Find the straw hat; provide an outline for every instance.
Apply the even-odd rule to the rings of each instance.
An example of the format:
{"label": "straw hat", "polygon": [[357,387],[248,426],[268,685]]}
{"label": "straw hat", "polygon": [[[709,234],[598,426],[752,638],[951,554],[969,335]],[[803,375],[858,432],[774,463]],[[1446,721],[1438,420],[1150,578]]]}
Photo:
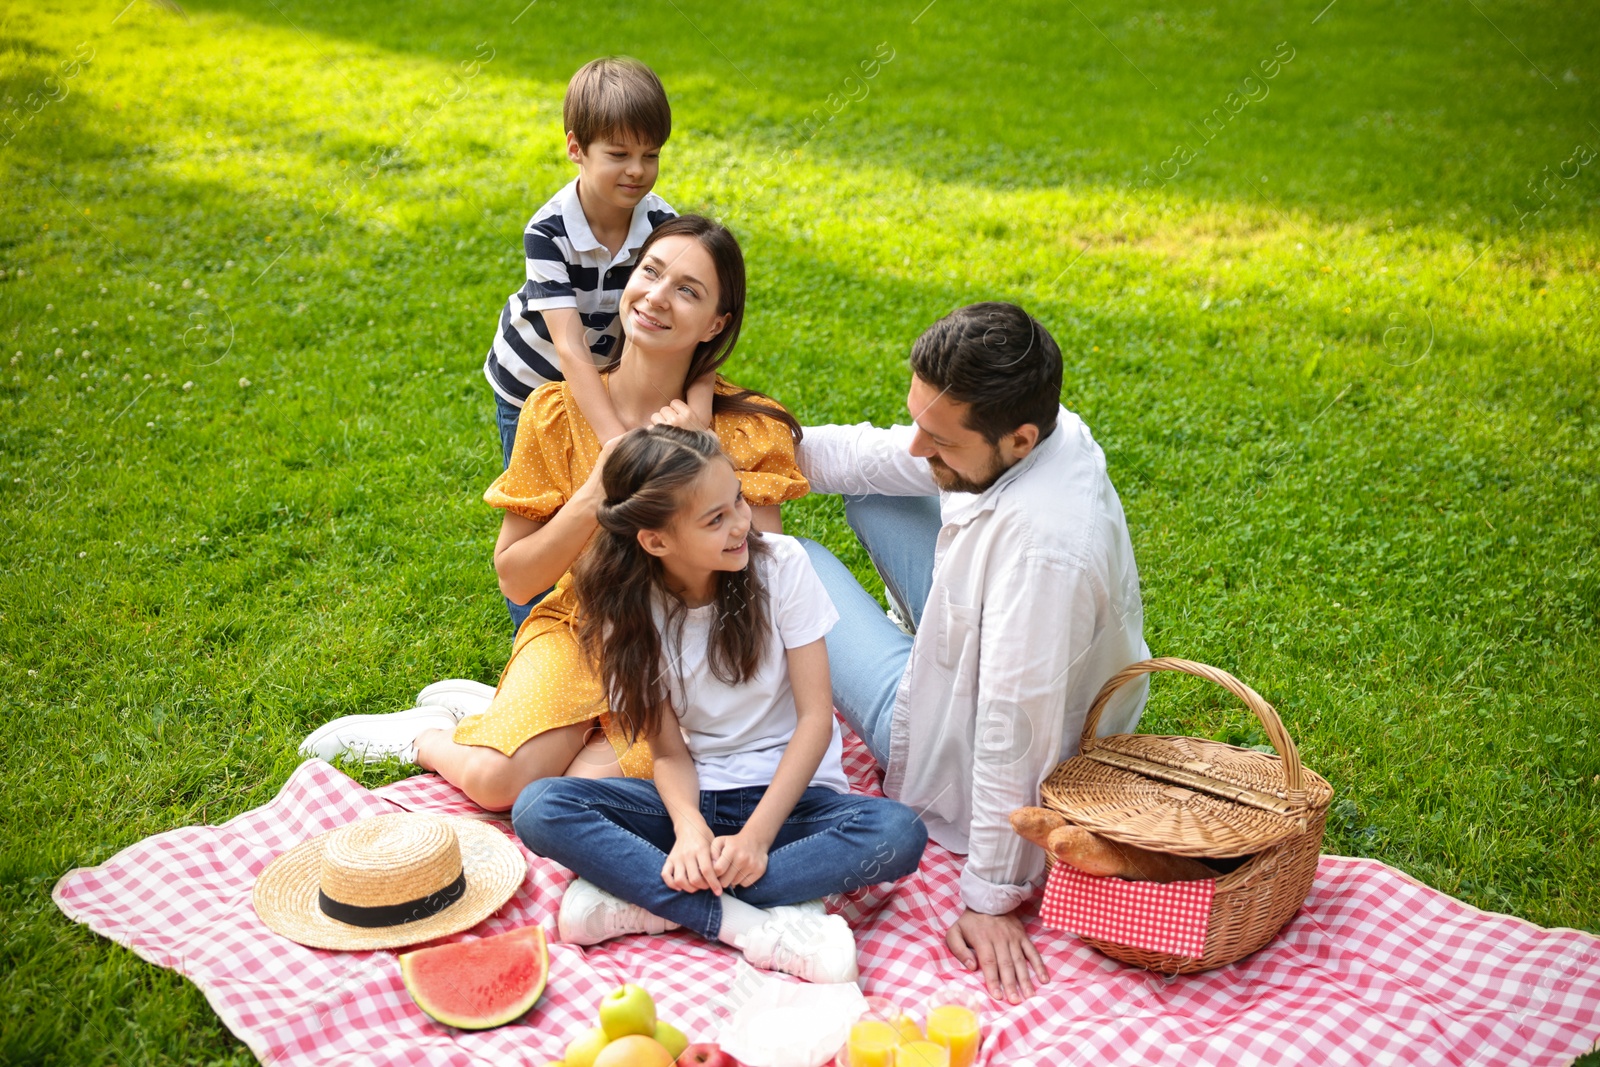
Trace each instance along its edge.
{"label": "straw hat", "polygon": [[308,947],[350,951],[395,948],[424,942],[467,930],[497,911],[520,888],[528,869],[516,846],[497,828],[472,819],[415,813],[397,813],[366,818],[303,842],[276,858],[256,879],[251,902],[263,922],[274,931]]}

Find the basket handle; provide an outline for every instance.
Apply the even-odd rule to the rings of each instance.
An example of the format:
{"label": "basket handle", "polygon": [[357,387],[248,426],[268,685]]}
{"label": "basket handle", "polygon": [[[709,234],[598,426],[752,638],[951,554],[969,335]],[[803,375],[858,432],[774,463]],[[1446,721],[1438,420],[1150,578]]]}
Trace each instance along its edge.
{"label": "basket handle", "polygon": [[1170,671],[1189,674],[1212,682],[1232,692],[1254,713],[1282,761],[1287,794],[1286,799],[1295,804],[1303,803],[1305,797],[1301,763],[1297,748],[1272,705],[1250,687],[1226,671],[1202,663],[1177,658],[1164,657],[1146,660],[1130,665],[1111,677],[1103,686],[1095,698],[1085,718],[1080,748],[1084,753],[1095,747],[1097,728],[1104,709],[1115,691],[1125,684],[1147,674]]}

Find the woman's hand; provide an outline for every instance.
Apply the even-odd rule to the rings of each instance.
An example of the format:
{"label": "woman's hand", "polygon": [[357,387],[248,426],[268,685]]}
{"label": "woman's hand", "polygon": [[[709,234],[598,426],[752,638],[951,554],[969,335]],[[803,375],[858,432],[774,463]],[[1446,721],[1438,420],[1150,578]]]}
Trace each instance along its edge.
{"label": "woman's hand", "polygon": [[727,888],[751,886],[764,875],[768,864],[768,846],[757,841],[742,832],[736,835],[717,837],[711,842],[711,850],[715,874],[722,887]]}
{"label": "woman's hand", "polygon": [[688,430],[706,431],[707,427],[686,402],[679,400],[673,400],[651,416],[651,422],[655,425],[669,425]]}
{"label": "woman's hand", "polygon": [[614,438],[604,445],[588,478],[546,522],[533,521],[510,511],[504,513],[494,552],[494,564],[502,593],[516,603],[523,604],[554,586],[576,560],[594,532],[599,504],[605,500],[601,477],[604,466],[618,439]]}
{"label": "woman's hand", "polygon": [[663,881],[669,888],[683,892],[693,892],[708,889],[720,897],[723,885],[717,878],[713,856],[713,839],[708,826],[703,831],[693,832],[679,831],[662,870]]}

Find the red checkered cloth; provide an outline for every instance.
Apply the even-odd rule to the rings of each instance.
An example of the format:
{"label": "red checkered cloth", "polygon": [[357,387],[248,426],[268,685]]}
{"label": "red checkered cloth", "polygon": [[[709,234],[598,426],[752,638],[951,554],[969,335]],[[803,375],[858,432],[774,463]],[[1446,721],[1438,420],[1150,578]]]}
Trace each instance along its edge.
{"label": "red checkered cloth", "polygon": [[[1069,934],[1028,925],[1052,977],[1036,996],[1017,1007],[995,1002],[984,1016],[980,1065],[1386,1065],[1564,1065],[1600,1038],[1600,940],[1572,930],[1544,930],[1515,918],[1480,912],[1373,861],[1325,857],[1307,905],[1272,945],[1242,962],[1204,974],[1168,979],[1109,960]],[[460,1032],[435,1024],[413,1006],[392,952],[339,953],[304,948],[267,930],[249,904],[251,884],[271,859],[303,839],[364,816],[403,809],[483,815],[435,775],[424,775],[369,792],[323,762],[299,766],[273,802],[220,825],[182,828],[134,844],[98,867],[70,871],[56,887],[54,900],[67,916],[196,983],[228,1027],[266,1064],[538,1066],[560,1057],[569,1038],[593,1025],[598,998],[628,980],[652,991],[663,1017],[697,1040],[712,1040],[735,1000],[733,951],[685,933],[626,937],[588,949],[552,944],[550,984],[538,1005],[519,1023],[484,1032]],[[919,1010],[929,995],[949,983],[981,991],[981,979],[963,970],[945,947],[944,931],[960,910],[958,857],[930,844],[920,870],[896,885],[863,890],[841,906],[857,932],[864,990]],[[464,938],[540,922],[551,933],[569,871],[529,853],[529,879],[503,910]],[[860,792],[878,792],[873,763],[857,739],[846,737],[846,769]]]}
{"label": "red checkered cloth", "polygon": [[1173,883],[1136,882],[1090,876],[1065,864],[1056,864],[1049,875],[1039,911],[1040,920],[1048,927],[1136,948],[1197,959],[1204,954],[1210,911],[1217,883],[1212,879]]}

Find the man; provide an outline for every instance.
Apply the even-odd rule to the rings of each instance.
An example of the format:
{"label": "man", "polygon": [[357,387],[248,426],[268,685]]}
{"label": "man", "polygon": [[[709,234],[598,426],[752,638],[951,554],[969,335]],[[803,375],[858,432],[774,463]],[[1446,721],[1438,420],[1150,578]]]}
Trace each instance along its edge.
{"label": "man", "polygon": [[[964,911],[947,932],[947,945],[967,969],[981,968],[991,994],[1016,1003],[1049,975],[1014,911],[1032,895],[1043,874],[1043,853],[1011,831],[1010,812],[1039,802],[1039,787],[1060,760],[1076,753],[1088,706],[1107,678],[1146,657],[1137,571],[1121,505],[1106,472],[1105,457],[1080,419],[1060,405],[1062,354],[1046,330],[1015,304],[981,303],[956,310],[930,327],[913,346],[907,407],[913,424],[882,429],[867,425],[806,427],[798,462],[816,491],[844,494],[847,519],[877,568],[901,625],[889,619],[841,562],[814,541],[805,545],[842,618],[827,641],[836,704],[885,770],[884,791],[920,812],[934,841],[968,857],[960,881]],[[1129,732],[1142,712],[1147,685],[1121,689],[1102,719],[1102,733]]]}

